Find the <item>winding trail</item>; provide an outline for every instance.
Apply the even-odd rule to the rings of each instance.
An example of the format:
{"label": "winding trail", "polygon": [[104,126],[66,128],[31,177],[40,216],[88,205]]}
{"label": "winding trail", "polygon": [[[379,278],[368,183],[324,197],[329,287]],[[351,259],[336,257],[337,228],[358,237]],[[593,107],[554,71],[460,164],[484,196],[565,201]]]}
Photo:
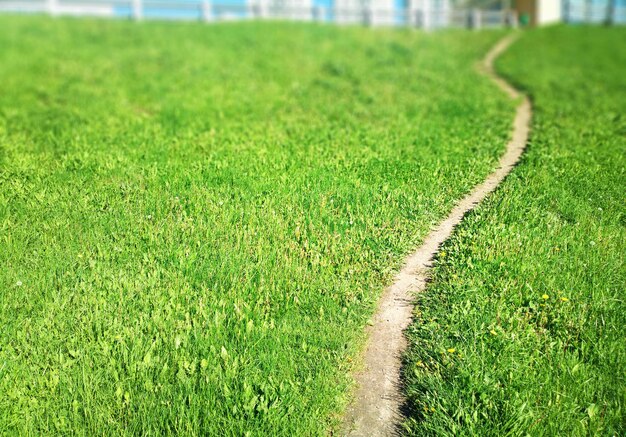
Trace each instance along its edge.
{"label": "winding trail", "polygon": [[355,376],[357,387],[352,404],[348,408],[344,418],[342,435],[351,436],[387,436],[396,434],[402,418],[400,409],[404,400],[400,385],[401,355],[407,346],[404,331],[412,320],[414,295],[425,288],[431,263],[441,244],[448,239],[465,214],[492,192],[511,171],[524,151],[527,142],[532,111],[529,100],[494,72],[493,61],[517,39],[518,33],[504,38],[491,49],[480,65],[479,71],[495,82],[499,88],[513,99],[523,98],[517,107],[510,140],[496,170],[481,184],[475,187],[466,197],[462,199],[445,219],[427,235],[423,243],[406,261],[405,265],[395,278],[393,284],[385,290],[373,320],[373,325],[368,328],[368,341],[364,357],[364,369]]}

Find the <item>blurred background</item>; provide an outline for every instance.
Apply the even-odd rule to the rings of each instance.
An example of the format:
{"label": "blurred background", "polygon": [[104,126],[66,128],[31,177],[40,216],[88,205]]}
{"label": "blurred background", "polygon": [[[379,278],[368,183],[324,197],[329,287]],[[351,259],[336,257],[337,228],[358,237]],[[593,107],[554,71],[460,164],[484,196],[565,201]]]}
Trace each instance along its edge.
{"label": "blurred background", "polygon": [[534,26],[562,21],[570,23],[626,23],[626,0],[0,0],[0,12],[45,13],[52,15],[101,16],[139,20],[146,19],[162,19],[216,21],[255,19],[273,19],[329,22],[341,24],[360,24],[370,26],[400,26],[430,29],[457,27],[474,28],[516,26]]}

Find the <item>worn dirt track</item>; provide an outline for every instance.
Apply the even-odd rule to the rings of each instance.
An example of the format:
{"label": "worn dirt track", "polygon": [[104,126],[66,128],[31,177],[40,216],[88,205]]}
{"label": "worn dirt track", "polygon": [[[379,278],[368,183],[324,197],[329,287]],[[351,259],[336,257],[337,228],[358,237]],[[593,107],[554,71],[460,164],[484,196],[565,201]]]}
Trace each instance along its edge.
{"label": "worn dirt track", "polygon": [[346,411],[341,434],[349,436],[388,436],[397,434],[402,419],[400,410],[404,400],[400,385],[401,355],[406,347],[405,331],[412,319],[414,295],[425,288],[432,261],[442,243],[452,235],[454,227],[460,223],[465,214],[492,192],[511,171],[524,151],[527,142],[532,111],[530,101],[495,73],[493,67],[493,61],[513,43],[519,34],[514,34],[504,38],[492,48],[481,63],[479,70],[494,81],[498,87],[513,99],[522,98],[516,110],[509,142],[496,170],[462,199],[443,221],[427,235],[423,243],[406,261],[405,265],[381,297],[372,325],[368,329],[368,341],[363,359],[364,367],[355,377],[357,384],[353,401]]}

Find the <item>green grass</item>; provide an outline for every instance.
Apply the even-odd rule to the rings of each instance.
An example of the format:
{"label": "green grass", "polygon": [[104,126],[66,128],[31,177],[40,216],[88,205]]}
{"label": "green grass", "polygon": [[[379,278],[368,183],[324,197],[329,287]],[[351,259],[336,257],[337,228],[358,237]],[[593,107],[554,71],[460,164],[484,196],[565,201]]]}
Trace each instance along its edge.
{"label": "green grass", "polygon": [[498,69],[532,96],[535,112],[529,148],[522,161],[495,194],[467,218],[444,248],[437,262],[431,287],[419,297],[416,319],[409,331],[411,346],[404,369],[411,416],[406,422],[408,433],[416,435],[549,435],[626,435],[626,307],[624,303],[626,231],[624,192],[626,156],[626,69],[626,28],[557,27],[527,32],[497,63]]}
{"label": "green grass", "polygon": [[415,32],[338,28],[300,24],[248,23],[212,25],[58,19],[0,16],[0,351],[0,430],[8,434],[149,435],[173,434],[234,435],[321,435],[334,426],[349,394],[350,372],[375,300],[404,256],[465,192],[492,170],[508,136],[513,104],[473,70],[473,65],[502,34],[497,32],[420,34]]}

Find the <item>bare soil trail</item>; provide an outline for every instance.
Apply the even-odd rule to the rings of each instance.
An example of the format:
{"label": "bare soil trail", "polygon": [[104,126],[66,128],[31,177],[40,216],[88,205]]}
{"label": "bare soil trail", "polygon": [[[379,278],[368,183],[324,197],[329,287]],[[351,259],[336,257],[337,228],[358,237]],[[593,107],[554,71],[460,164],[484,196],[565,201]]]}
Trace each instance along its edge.
{"label": "bare soil trail", "polygon": [[344,417],[342,434],[349,436],[387,436],[396,434],[402,417],[400,411],[403,401],[400,383],[401,355],[407,346],[404,331],[411,321],[415,294],[425,288],[432,261],[442,243],[452,235],[454,227],[460,223],[465,214],[492,192],[511,171],[524,151],[528,138],[532,112],[530,100],[493,72],[493,61],[517,39],[518,33],[504,38],[491,49],[479,67],[480,72],[493,80],[499,88],[513,99],[522,98],[516,110],[510,140],[496,170],[462,199],[445,219],[427,235],[422,245],[408,257],[404,266],[381,297],[372,325],[368,329],[368,341],[364,355],[364,369],[355,376],[357,385],[353,400]]}

